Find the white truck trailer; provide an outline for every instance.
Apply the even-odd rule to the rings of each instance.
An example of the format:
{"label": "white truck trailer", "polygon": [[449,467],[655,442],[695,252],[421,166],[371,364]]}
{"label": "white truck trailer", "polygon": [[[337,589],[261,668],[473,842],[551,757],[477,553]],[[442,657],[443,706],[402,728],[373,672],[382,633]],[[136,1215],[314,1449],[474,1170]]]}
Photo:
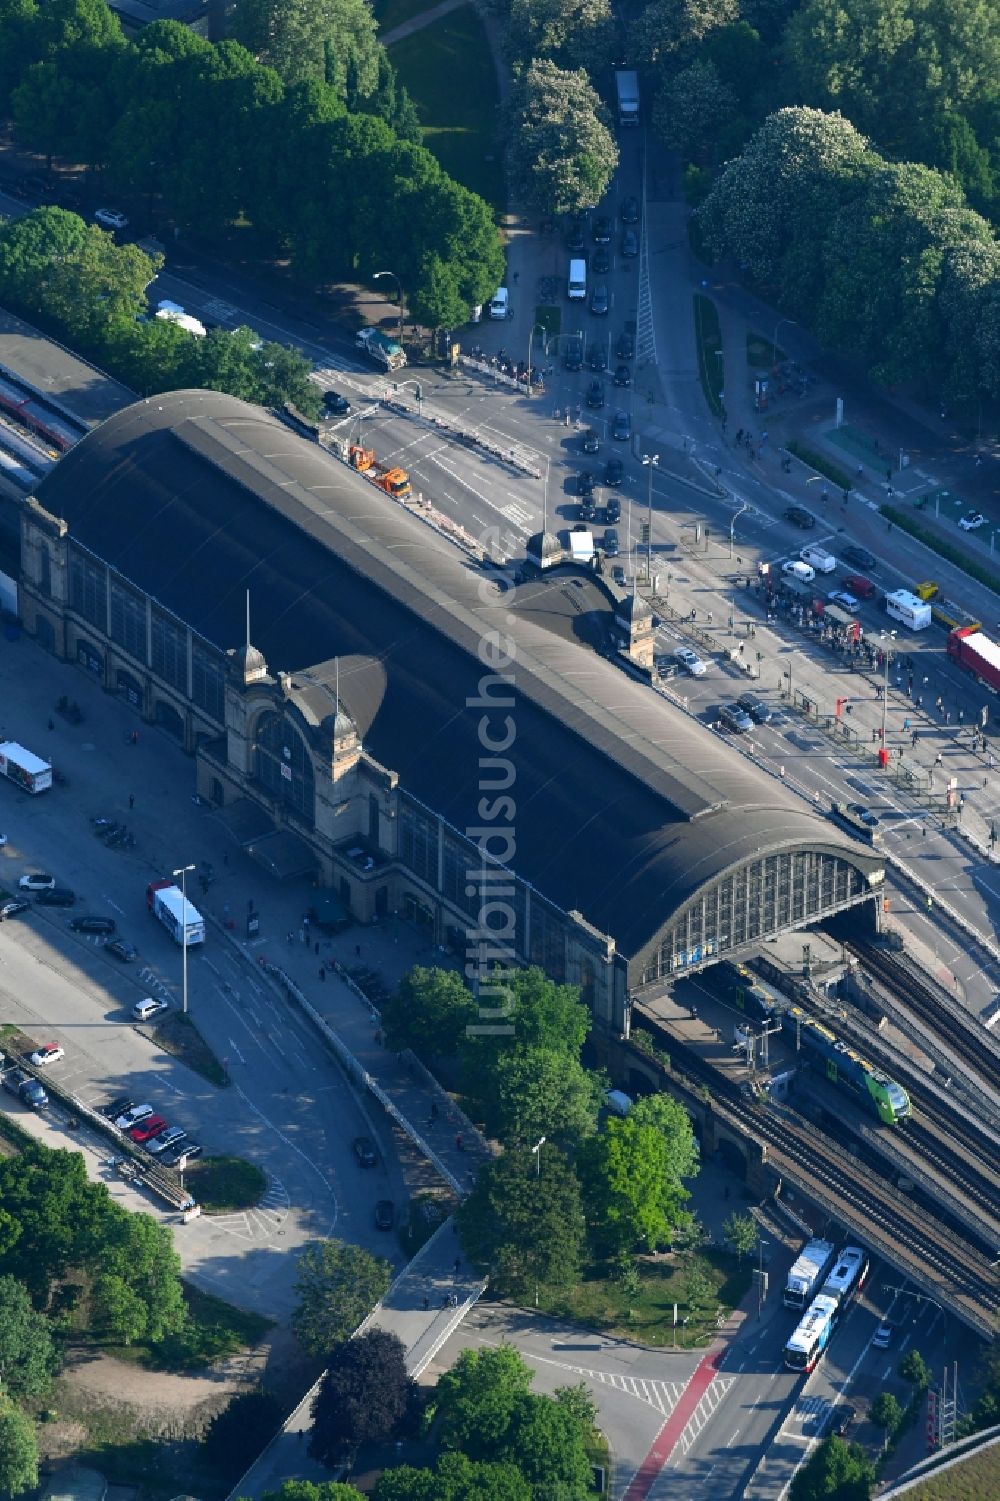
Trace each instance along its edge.
{"label": "white truck trailer", "polygon": [[28,793],[35,794],[51,788],[53,780],[52,766],[15,742],[0,743],[0,773]]}

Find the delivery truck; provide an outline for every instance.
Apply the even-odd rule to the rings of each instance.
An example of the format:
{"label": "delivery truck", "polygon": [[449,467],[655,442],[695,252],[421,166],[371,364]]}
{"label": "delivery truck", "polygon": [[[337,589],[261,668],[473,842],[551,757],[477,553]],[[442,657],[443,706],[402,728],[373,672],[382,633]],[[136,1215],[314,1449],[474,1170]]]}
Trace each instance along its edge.
{"label": "delivery truck", "polygon": [[15,742],[0,743],[0,773],[6,777],[28,793],[35,794],[52,787],[53,776],[51,765]]}
{"label": "delivery truck", "polygon": [[638,76],[636,72],[631,70],[620,70],[615,73],[618,105],[618,120],[620,126],[638,125],[640,121],[640,109]]}
{"label": "delivery truck", "polygon": [[202,916],[176,885],[165,879],[149,883],[147,887],[147,907],[166,929],[177,944],[189,946],[204,942],[205,936],[205,923]]}
{"label": "delivery truck", "polygon": [[373,327],[366,327],[357,332],[355,342],[357,347],[364,350],[373,360],[389,370],[396,370],[405,366],[407,362],[406,355],[401,345],[378,329]]}
{"label": "delivery truck", "polygon": [[1000,646],[977,627],[968,625],[955,628],[949,635],[947,642],[947,650],[950,657],[961,667],[994,691],[1000,692]]}

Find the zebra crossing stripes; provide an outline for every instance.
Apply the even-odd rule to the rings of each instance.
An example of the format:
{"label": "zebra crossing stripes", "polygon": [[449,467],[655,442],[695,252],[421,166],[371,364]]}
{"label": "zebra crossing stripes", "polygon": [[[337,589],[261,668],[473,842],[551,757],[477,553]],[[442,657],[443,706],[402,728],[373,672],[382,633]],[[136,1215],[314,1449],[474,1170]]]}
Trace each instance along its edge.
{"label": "zebra crossing stripes", "polygon": [[825,1420],[832,1406],[831,1402],[826,1398],[818,1395],[810,1396],[804,1395],[798,1401],[791,1415],[791,1420],[816,1428],[820,1427]]}
{"label": "zebra crossing stripes", "polygon": [[714,1414],[728,1392],[735,1383],[735,1377],[730,1378],[716,1378],[706,1390],[694,1411],[678,1442],[682,1453],[686,1455],[703,1429]]}
{"label": "zebra crossing stripes", "polygon": [[615,1373],[572,1367],[574,1371],[600,1384],[611,1387],[648,1405],[665,1417],[672,1411],[684,1388],[684,1383],[679,1383],[651,1380]]}
{"label": "zebra crossing stripes", "polygon": [[220,1227],[242,1239],[252,1240],[265,1239],[276,1232],[287,1217],[290,1207],[290,1196],[282,1184],[274,1178],[269,1178],[267,1189],[258,1204],[251,1209],[235,1213],[212,1216],[212,1225]]}

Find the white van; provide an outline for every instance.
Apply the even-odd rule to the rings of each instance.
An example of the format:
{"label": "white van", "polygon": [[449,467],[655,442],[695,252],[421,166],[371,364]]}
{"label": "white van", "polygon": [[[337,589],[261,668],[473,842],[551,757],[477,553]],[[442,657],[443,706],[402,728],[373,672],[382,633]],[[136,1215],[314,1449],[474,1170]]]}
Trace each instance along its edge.
{"label": "white van", "polygon": [[633,1100],[628,1094],[618,1089],[608,1089],[605,1095],[606,1106],[610,1112],[620,1117],[624,1117],[628,1115],[633,1105]]}
{"label": "white van", "polygon": [[834,556],[818,545],[807,545],[800,550],[799,556],[801,560],[810,565],[818,572],[826,574],[836,571],[837,561]]}
{"label": "white van", "polygon": [[586,261],[582,258],[575,258],[570,260],[567,295],[570,300],[586,301]]}
{"label": "white van", "polygon": [[490,318],[494,320],[506,320],[509,312],[509,293],[506,287],[501,286],[494,295],[490,302],[489,311]]}

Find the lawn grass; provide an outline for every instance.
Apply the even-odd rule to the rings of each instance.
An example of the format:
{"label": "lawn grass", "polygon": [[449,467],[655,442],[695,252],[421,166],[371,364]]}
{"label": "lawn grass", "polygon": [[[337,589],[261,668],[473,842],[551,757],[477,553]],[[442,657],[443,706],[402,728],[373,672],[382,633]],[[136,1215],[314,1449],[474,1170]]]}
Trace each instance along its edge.
{"label": "lawn grass", "polygon": [[220,1156],[196,1160],[186,1170],[184,1176],[185,1184],[205,1213],[236,1212],[249,1209],[257,1205],[267,1188],[266,1175],[258,1166],[238,1157]]}
{"label": "lawn grass", "polygon": [[984,1501],[984,1498],[1000,1496],[1000,1445],[995,1444],[991,1447],[959,1461],[945,1472],[930,1476],[906,1493],[906,1501]]}
{"label": "lawn grass", "polygon": [[162,1014],[154,1025],[150,1035],[154,1044],[218,1087],[228,1087],[232,1082],[225,1068],[208,1045],[190,1016],[179,1011],[169,1011]]}
{"label": "lawn grass", "polygon": [[1000,574],[985,562],[971,556],[960,546],[939,536],[933,528],[923,524],[910,511],[883,503],[880,507],[881,514],[894,525],[923,542],[927,546],[996,594],[1000,594]]}
{"label": "lawn grass", "polygon": [[[751,1265],[739,1265],[736,1258],[725,1251],[705,1250],[693,1258],[702,1265],[713,1287],[713,1294],[706,1306],[690,1308],[685,1305],[685,1283],[689,1262],[679,1256],[659,1259],[639,1258],[640,1290],[630,1300],[617,1282],[606,1277],[604,1266],[591,1266],[569,1294],[550,1294],[540,1288],[539,1308],[590,1328],[653,1346],[674,1346],[673,1307],[678,1304],[677,1346],[691,1349],[703,1344],[715,1333],[717,1313],[727,1314],[745,1295],[751,1283]],[[679,1321],[689,1319],[685,1328]]]}
{"label": "lawn grass", "polygon": [[694,300],[694,309],[696,340],[698,355],[699,377],[706,402],[713,414],[720,418],[724,416],[724,404],[719,394],[725,390],[721,331],[718,313],[713,300],[696,293]]}
{"label": "lawn grass", "polygon": [[415,102],[424,132],[424,144],[453,178],[481,196],[498,211],[504,207],[505,191],[502,162],[496,137],[498,97],[496,79],[487,38],[480,19],[471,6],[464,6],[390,47],[390,59]]}

